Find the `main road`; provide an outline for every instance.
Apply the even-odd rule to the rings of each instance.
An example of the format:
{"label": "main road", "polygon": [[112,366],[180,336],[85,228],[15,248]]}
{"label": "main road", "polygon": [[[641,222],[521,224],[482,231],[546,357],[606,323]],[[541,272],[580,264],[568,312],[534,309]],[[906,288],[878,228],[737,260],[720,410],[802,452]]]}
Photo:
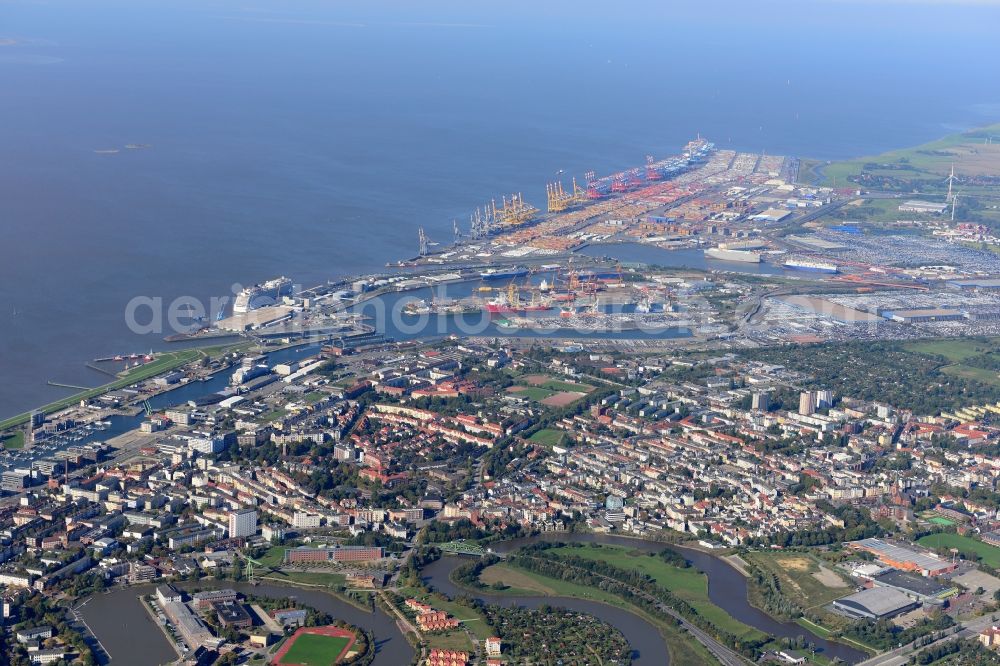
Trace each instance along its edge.
{"label": "main road", "polygon": [[965,621],[954,627],[945,630],[945,635],[937,640],[924,644],[919,644],[920,639],[874,657],[858,664],[855,666],[902,666],[908,663],[911,656],[928,647],[956,640],[965,640],[976,636],[985,629],[994,624],[993,616],[988,615]]}

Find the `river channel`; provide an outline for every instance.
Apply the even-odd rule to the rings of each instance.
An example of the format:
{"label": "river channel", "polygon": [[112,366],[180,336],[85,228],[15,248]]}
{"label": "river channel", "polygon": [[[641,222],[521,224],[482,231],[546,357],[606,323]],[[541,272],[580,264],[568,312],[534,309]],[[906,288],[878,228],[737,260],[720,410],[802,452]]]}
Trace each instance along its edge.
{"label": "river channel", "polygon": [[451,597],[465,594],[477,597],[485,602],[505,607],[517,606],[531,608],[538,608],[545,605],[555,606],[592,615],[617,628],[626,639],[633,651],[633,666],[659,666],[669,664],[669,653],[664,641],[656,627],[631,612],[603,603],[567,597],[495,595],[482,591],[473,591],[458,587],[448,578],[454,569],[469,559],[464,557],[445,556],[423,568],[422,576],[431,587]]}
{"label": "river channel", "polygon": [[[165,663],[176,657],[159,628],[141,606],[137,595],[151,593],[153,585],[117,589],[91,597],[80,610],[82,616],[116,663],[149,665]],[[459,557],[446,556],[426,566],[421,574],[430,586],[451,597],[466,593],[492,604],[536,608],[547,604],[593,615],[617,628],[633,648],[635,666],[661,666],[669,663],[669,654],[663,638],[653,625],[628,611],[599,602],[565,597],[499,595],[459,588],[450,579],[450,573],[465,560]],[[795,623],[778,621],[750,604],[747,598],[747,581],[736,569],[716,556],[701,551],[677,547],[678,551],[708,577],[709,599],[741,622],[773,636],[793,638],[801,636],[815,644],[819,652],[829,658],[838,657],[848,663],[857,663],[868,656],[848,646],[821,638]],[[391,618],[381,611],[365,612],[324,592],[276,585],[251,586],[246,583],[202,582],[200,587],[231,587],[245,593],[278,598],[295,597],[301,602],[373,632],[378,647],[374,666],[396,666],[411,662],[413,651]],[[584,533],[548,533],[541,535],[492,544],[497,553],[507,553],[541,540],[619,545],[647,552],[658,552],[665,547],[664,543],[626,537]]]}
{"label": "river channel", "polygon": [[[837,657],[848,663],[856,663],[867,658],[867,654],[843,644],[827,640],[810,632],[800,625],[789,622],[780,622],[749,603],[747,593],[747,582],[743,575],[727,562],[713,555],[695,549],[676,547],[678,551],[697,569],[705,573],[708,579],[708,591],[710,600],[737,620],[775,637],[793,638],[801,636],[815,644],[818,651],[830,659]],[[626,537],[586,533],[547,533],[541,535],[502,542],[492,545],[497,553],[507,553],[540,540],[565,542],[596,543],[624,546],[646,552],[659,552],[665,547],[664,543]]]}
{"label": "river channel", "polygon": [[[177,656],[159,627],[139,602],[139,596],[152,593],[156,589],[151,584],[117,589],[91,597],[79,610],[81,616],[96,636],[114,664],[142,666],[152,666],[172,662]],[[414,651],[397,627],[394,620],[380,610],[366,612],[325,592],[271,584],[251,585],[244,583],[203,581],[195,585],[201,588],[231,588],[243,593],[280,599],[295,598],[301,603],[328,613],[334,617],[371,631],[375,635],[376,655],[373,666],[400,666],[411,663]],[[193,586],[181,584],[177,587],[185,588]]]}

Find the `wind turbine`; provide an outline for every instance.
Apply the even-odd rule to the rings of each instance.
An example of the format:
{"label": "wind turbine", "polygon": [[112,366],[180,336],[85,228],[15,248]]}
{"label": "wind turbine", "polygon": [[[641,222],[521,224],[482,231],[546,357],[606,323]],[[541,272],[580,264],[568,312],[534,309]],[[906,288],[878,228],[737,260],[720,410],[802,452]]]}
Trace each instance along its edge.
{"label": "wind turbine", "polygon": [[951,202],[953,198],[953,183],[956,177],[955,176],[954,164],[952,162],[950,173],[947,179],[948,185],[948,193],[946,199],[947,202]]}
{"label": "wind turbine", "polygon": [[954,222],[955,218],[955,214],[958,197],[960,193],[956,192],[953,196],[949,194],[951,201],[952,206],[951,209],[951,221]]}

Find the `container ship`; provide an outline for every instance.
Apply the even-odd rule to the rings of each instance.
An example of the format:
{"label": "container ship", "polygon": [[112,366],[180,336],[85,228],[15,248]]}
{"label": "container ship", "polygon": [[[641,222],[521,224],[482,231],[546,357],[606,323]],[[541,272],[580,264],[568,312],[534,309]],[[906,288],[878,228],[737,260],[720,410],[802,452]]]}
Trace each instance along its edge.
{"label": "container ship", "polygon": [[527,268],[519,267],[513,267],[515,268],[501,269],[492,268],[480,273],[480,277],[485,280],[513,279],[513,278],[525,276],[529,272]]}
{"label": "container ship", "polygon": [[717,248],[709,248],[704,250],[704,254],[706,258],[725,261],[748,263],[761,263],[761,257],[760,253],[744,250],[727,249],[719,247]]}
{"label": "container ship", "polygon": [[513,313],[519,313],[537,311],[547,311],[552,309],[551,305],[541,304],[510,304],[504,299],[501,298],[497,299],[490,299],[485,306],[486,311],[493,314],[502,313],[508,314]]}
{"label": "container ship", "polygon": [[786,260],[783,264],[784,268],[790,269],[826,273],[835,273],[839,272],[839,267],[832,263],[813,260],[791,258]]}
{"label": "container ship", "polygon": [[233,308],[233,314],[244,314],[252,310],[272,305],[279,301],[281,297],[292,293],[292,280],[283,276],[243,289],[235,298]]}

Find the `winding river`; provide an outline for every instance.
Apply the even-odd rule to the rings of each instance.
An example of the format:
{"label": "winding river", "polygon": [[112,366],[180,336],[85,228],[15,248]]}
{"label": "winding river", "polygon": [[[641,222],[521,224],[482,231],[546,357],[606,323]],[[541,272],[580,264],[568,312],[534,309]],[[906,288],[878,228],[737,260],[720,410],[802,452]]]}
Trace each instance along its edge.
{"label": "winding river", "polygon": [[[822,638],[793,622],[780,622],[749,603],[747,593],[748,585],[743,575],[724,560],[707,553],[689,548],[675,547],[694,567],[706,574],[708,581],[708,591],[710,600],[738,620],[775,637],[795,638],[801,636],[815,644],[818,651],[828,658],[838,657],[848,663],[856,663],[867,658],[867,654],[849,646]],[[494,544],[493,549],[499,553],[507,553],[522,547],[542,540],[583,543],[597,543],[624,546],[634,549],[653,553],[661,551],[667,544],[635,538],[589,533],[546,533],[537,536],[511,540]]]}
{"label": "winding river", "polygon": [[633,651],[633,665],[638,666],[657,666],[669,664],[669,653],[664,641],[656,627],[633,613],[604,603],[567,597],[496,595],[481,591],[472,591],[457,587],[448,577],[454,569],[469,560],[463,557],[445,556],[426,566],[422,571],[423,578],[433,588],[451,597],[464,594],[476,597],[487,603],[507,607],[516,606],[536,608],[546,605],[556,606],[592,615],[617,628],[627,640]]}
{"label": "winding river", "polygon": [[[117,589],[91,597],[80,609],[81,615],[116,663],[152,665],[171,661],[175,655],[159,628],[142,607],[137,596],[153,592],[153,585]],[[617,628],[633,648],[633,663],[637,666],[662,666],[669,663],[668,648],[656,627],[633,613],[601,602],[564,597],[493,594],[459,588],[450,579],[451,572],[466,560],[460,557],[446,556],[426,566],[422,572],[425,581],[436,590],[453,597],[465,593],[492,604],[536,608],[547,604],[590,614]],[[793,638],[801,636],[814,643],[822,654],[829,658],[838,657],[848,663],[856,663],[866,658],[866,654],[848,646],[821,638],[795,623],[778,621],[751,605],[747,598],[747,581],[737,570],[720,558],[698,550],[676,547],[696,568],[707,575],[709,599],[738,620],[773,636]],[[394,620],[380,610],[366,612],[325,592],[271,584],[253,586],[222,581],[203,581],[199,587],[231,587],[245,593],[276,598],[296,597],[301,602],[373,632],[377,647],[375,666],[397,666],[411,662],[414,652],[397,627]],[[584,533],[547,533],[541,535],[495,543],[491,546],[497,553],[507,553],[541,540],[617,545],[652,553],[663,550],[665,543],[627,537]]]}

